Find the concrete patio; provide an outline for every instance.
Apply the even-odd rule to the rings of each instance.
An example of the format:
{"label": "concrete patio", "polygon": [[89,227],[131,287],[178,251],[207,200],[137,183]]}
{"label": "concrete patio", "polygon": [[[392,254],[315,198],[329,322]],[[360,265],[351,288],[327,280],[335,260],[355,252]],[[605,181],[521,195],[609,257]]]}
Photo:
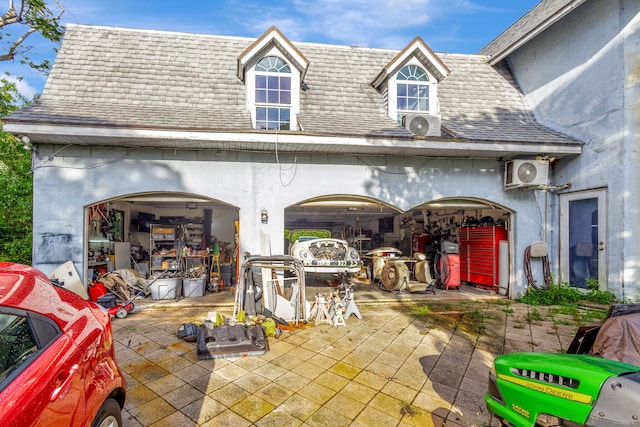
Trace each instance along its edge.
{"label": "concrete patio", "polygon": [[[399,294],[383,291],[371,285],[355,285],[355,298],[362,320],[352,316],[346,320],[346,326],[309,325],[268,338],[269,350],[262,356],[198,360],[195,343],[187,342],[176,336],[181,323],[202,322],[210,311],[218,311],[230,318],[233,307],[233,294],[228,289],[202,297],[173,300],[139,300],[135,312],[123,319],[113,319],[113,325],[118,361],[127,378],[128,394],[123,418],[124,426],[413,426],[476,426],[499,425],[487,413],[483,401],[489,368],[495,356],[516,351],[564,351],[578,328],[571,316],[549,315],[547,307],[536,308],[514,302],[494,293],[463,285],[461,290],[440,290],[435,294]],[[323,289],[309,287],[306,294]]]}

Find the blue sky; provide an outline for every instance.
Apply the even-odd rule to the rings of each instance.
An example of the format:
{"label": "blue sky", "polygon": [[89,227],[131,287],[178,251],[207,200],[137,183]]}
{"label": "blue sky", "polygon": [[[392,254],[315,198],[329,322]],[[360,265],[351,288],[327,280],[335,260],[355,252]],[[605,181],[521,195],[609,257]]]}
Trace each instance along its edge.
{"label": "blue sky", "polygon": [[[405,47],[414,37],[419,36],[436,52],[461,53],[475,53],[497,36],[537,4],[540,0],[188,0],[176,1],[154,0],[58,0],[66,10],[62,17],[63,24],[72,23],[250,37],[257,37],[274,24],[293,42],[298,41],[398,49]],[[0,62],[0,72],[8,71],[12,76],[21,76],[25,79],[19,85],[21,92],[28,97],[42,91],[46,77],[17,63]],[[33,57],[48,57],[54,59],[53,46],[33,36],[28,39]]]}

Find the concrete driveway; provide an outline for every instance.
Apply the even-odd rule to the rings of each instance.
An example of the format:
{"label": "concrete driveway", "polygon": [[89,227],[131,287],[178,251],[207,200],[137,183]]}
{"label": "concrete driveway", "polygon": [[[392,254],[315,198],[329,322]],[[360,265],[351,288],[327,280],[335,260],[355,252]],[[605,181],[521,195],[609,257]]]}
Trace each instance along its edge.
{"label": "concrete driveway", "polygon": [[[113,325],[118,361],[127,378],[128,394],[123,418],[125,427],[142,426],[472,426],[499,425],[487,412],[483,402],[489,368],[495,356],[516,351],[537,351],[560,352],[566,349],[575,333],[577,324],[573,316],[550,313],[548,307],[536,308],[514,302],[495,294],[463,285],[461,290],[440,290],[435,294],[399,294],[383,291],[370,285],[355,286],[355,301],[363,319],[352,316],[346,320],[346,326],[309,325],[268,338],[269,350],[261,356],[199,360],[195,344],[177,338],[177,330],[182,323],[202,322],[210,311],[218,311],[230,318],[233,306],[233,294],[228,289],[202,297],[173,300],[141,300],[136,302],[137,310],[124,319],[113,319]],[[308,288],[306,294],[324,290]]]}

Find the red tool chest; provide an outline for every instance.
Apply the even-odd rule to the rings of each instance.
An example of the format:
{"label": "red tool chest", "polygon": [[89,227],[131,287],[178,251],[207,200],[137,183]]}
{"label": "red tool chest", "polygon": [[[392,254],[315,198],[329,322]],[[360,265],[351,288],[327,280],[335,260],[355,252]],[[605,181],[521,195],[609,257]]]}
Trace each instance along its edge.
{"label": "red tool chest", "polygon": [[497,289],[499,285],[499,242],[507,239],[507,231],[504,226],[478,226],[476,227],[461,227],[459,232],[460,256],[460,280],[483,287],[489,287]]}

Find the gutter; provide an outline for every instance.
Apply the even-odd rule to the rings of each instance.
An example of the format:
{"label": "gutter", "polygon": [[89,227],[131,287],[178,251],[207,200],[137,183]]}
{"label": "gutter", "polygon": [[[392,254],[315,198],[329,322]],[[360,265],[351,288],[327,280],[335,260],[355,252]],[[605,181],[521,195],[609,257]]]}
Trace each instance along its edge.
{"label": "gutter", "polygon": [[[310,153],[324,152],[321,147],[329,148],[326,152],[335,152],[355,154],[398,154],[430,156],[477,157],[497,158],[514,153],[536,155],[543,153],[550,155],[579,155],[582,151],[582,143],[527,141],[481,141],[441,138],[366,136],[332,135],[309,135],[297,133],[257,132],[219,132],[185,131],[130,128],[110,128],[75,126],[61,126],[15,122],[5,124],[4,130],[20,137],[27,137],[35,143],[68,144],[103,146],[112,140],[112,146],[132,147],[174,148],[189,149],[188,143],[195,149],[217,149],[247,151],[249,146],[252,151]],[[484,152],[484,156],[478,156],[478,152]],[[339,146],[339,150],[331,149]]]}

